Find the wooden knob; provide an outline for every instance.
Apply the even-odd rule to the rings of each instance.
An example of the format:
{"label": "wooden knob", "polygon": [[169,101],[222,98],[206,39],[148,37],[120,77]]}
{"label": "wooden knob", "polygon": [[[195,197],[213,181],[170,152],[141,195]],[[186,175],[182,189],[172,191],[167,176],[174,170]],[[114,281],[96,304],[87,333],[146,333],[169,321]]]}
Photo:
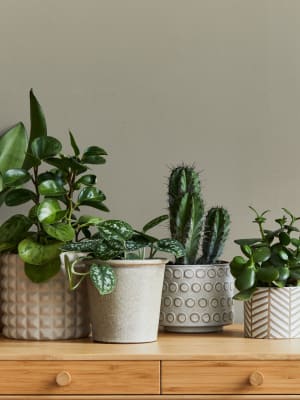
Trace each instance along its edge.
{"label": "wooden knob", "polygon": [[71,374],[67,371],[62,371],[58,373],[56,377],[56,381],[57,385],[62,387],[63,386],[67,386],[71,383],[72,379]]}
{"label": "wooden knob", "polygon": [[259,386],[263,384],[264,380],[264,376],[262,372],[258,371],[254,371],[249,377],[249,381],[250,385],[255,386]]}

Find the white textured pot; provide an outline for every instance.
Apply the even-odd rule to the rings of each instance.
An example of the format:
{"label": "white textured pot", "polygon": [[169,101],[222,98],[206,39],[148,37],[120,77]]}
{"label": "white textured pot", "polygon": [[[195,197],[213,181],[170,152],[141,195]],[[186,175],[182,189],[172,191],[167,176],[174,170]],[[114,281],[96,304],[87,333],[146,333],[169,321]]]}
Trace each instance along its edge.
{"label": "white textured pot", "polygon": [[161,308],[160,324],[165,330],[173,332],[194,333],[213,332],[220,331],[224,325],[231,324],[233,320],[232,305],[232,300],[234,284],[233,279],[230,273],[230,268],[228,263],[223,264],[207,265],[166,265]]}
{"label": "white textured pot", "polygon": [[157,340],[161,297],[165,265],[168,260],[162,259],[152,259],[148,260],[114,260],[105,262],[113,267],[116,277],[116,286],[113,292],[107,295],[101,296],[92,284],[88,278],[88,292],[89,296],[93,338],[96,341],[118,343],[131,343],[152,342]]}
{"label": "white textured pot", "polygon": [[[80,288],[73,292],[69,291],[67,278],[64,272],[63,261],[61,271],[55,276],[47,282],[36,284],[30,281],[25,274],[23,261],[15,254],[6,254],[2,256],[1,277],[0,288],[1,286],[1,306],[2,312],[3,334],[6,337],[15,339],[38,340],[47,340],[70,339],[84,337],[88,336],[90,332],[90,323],[88,313],[88,307],[86,287],[83,283]],[[77,255],[73,253],[68,253],[69,258],[74,259]]]}
{"label": "white textured pot", "polygon": [[263,339],[279,339],[300,338],[300,320],[299,316],[300,302],[300,287],[268,288],[261,287],[256,290],[249,301],[244,302],[244,333],[245,337]]}

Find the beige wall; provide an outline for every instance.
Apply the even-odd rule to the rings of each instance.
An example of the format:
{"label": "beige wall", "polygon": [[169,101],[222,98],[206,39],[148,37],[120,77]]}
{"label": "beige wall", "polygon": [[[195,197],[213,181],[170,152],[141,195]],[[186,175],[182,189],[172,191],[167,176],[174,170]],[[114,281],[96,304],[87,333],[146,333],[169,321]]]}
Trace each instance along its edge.
{"label": "beige wall", "polygon": [[[67,129],[72,128],[81,145],[98,144],[109,151],[108,165],[98,168],[101,183],[107,195],[112,216],[126,219],[138,225],[162,212],[166,206],[166,179],[168,167],[182,161],[195,164],[202,172],[205,197],[208,205],[222,204],[228,207],[232,216],[232,238],[253,234],[247,205],[252,204],[260,209],[271,208],[277,213],[283,205],[300,213],[299,157],[300,139],[300,1],[293,0],[38,0],[0,0],[0,50],[1,54],[0,81],[0,128],[5,127],[20,119],[28,123],[28,89],[33,87],[46,112],[50,134],[67,142]],[[226,258],[231,257],[237,249],[231,242],[226,249]],[[1,220],[7,216],[7,209],[1,208]]]}

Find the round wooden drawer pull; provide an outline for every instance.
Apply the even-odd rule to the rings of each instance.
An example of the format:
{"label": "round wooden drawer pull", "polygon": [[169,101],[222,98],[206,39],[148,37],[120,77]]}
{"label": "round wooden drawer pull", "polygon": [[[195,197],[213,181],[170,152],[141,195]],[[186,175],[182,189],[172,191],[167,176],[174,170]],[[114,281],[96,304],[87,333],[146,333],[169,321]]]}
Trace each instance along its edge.
{"label": "round wooden drawer pull", "polygon": [[72,380],[71,374],[67,371],[62,371],[58,373],[56,377],[56,381],[57,385],[63,387],[61,386],[66,386],[70,385],[70,384]]}
{"label": "round wooden drawer pull", "polygon": [[259,386],[263,384],[264,380],[264,375],[259,371],[254,371],[249,377],[249,381],[250,385],[255,386]]}

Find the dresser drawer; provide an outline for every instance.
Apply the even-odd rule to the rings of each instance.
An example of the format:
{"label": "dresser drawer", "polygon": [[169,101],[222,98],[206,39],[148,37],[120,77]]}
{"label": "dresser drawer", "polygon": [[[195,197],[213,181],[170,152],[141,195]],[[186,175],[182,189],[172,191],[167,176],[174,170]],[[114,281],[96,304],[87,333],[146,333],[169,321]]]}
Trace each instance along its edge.
{"label": "dresser drawer", "polygon": [[162,394],[277,394],[300,394],[300,361],[255,361],[220,362],[214,361],[162,361]]}
{"label": "dresser drawer", "polygon": [[79,394],[160,394],[160,368],[159,361],[57,361],[0,361],[0,395],[5,394]]}

